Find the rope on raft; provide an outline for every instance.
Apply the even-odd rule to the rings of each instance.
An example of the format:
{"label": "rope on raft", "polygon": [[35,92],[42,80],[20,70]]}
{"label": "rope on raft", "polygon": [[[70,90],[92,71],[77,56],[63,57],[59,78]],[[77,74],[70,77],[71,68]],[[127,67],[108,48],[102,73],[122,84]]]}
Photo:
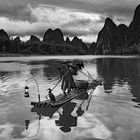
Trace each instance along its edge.
{"label": "rope on raft", "polygon": [[84,67],[84,71],[85,69],[86,71],[93,80],[94,78],[93,77]]}
{"label": "rope on raft", "polygon": [[[80,72],[84,75],[89,78],[91,78],[91,75],[90,77],[86,74],[80,70],[78,71]],[[93,80],[93,77],[92,78]]]}
{"label": "rope on raft", "polygon": [[[92,75],[84,68],[83,64],[82,62],[82,67],[85,69],[88,74],[88,75],[83,72],[80,70],[78,71],[80,72],[84,75],[90,79],[93,79]],[[51,90],[52,91],[57,87],[60,82],[61,82],[62,78],[61,78]],[[70,65],[70,67],[74,68],[76,67],[74,67]],[[60,70],[63,66],[59,68]],[[66,62],[69,63],[71,62]]]}
{"label": "rope on raft", "polygon": [[[93,78],[89,72],[85,69],[89,75],[86,74],[80,70],[78,71],[80,72],[84,75],[89,78],[92,78],[93,80]],[[51,90],[53,91],[58,85],[61,81],[63,79],[60,79],[57,83]]]}

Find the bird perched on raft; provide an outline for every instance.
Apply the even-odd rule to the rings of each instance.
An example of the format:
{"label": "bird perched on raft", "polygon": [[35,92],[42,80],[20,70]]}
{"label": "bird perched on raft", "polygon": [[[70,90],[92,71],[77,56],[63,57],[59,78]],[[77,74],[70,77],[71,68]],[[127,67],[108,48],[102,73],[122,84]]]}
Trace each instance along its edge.
{"label": "bird perched on raft", "polygon": [[[52,89],[48,88],[50,89],[46,89],[49,91],[48,95],[51,101],[54,102],[56,101],[55,97],[52,92]],[[47,96],[46,97],[47,99]]]}

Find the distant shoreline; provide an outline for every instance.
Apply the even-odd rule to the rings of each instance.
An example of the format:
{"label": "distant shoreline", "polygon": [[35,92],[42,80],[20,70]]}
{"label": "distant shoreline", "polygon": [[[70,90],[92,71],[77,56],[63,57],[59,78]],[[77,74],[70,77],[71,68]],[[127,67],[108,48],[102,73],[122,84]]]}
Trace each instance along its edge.
{"label": "distant shoreline", "polygon": [[[31,54],[11,54],[3,53],[5,54],[0,54],[0,57],[27,57],[25,56],[30,57],[34,56],[32,57],[36,56],[78,56],[74,54],[75,55],[69,54],[70,55],[66,54],[53,54],[55,55],[51,54],[42,55],[40,54],[41,55],[33,54],[29,55]],[[89,54],[84,54],[84,56],[87,56]],[[80,54],[79,56],[81,56]]]}
{"label": "distant shoreline", "polygon": [[139,55],[28,55],[12,54],[0,54],[0,62],[5,61],[41,61],[53,59],[58,60],[74,60],[72,59],[87,61],[85,60],[98,59],[109,59],[107,58],[116,59],[126,59],[131,58],[131,59],[135,58],[139,59],[140,57]]}
{"label": "distant shoreline", "polygon": [[140,55],[91,55],[87,54],[83,55],[74,55],[76,54],[72,55],[73,54],[67,55],[63,54],[55,55],[57,54],[53,55],[48,54],[50,55],[46,54],[48,55],[39,55],[33,54],[35,55],[31,54],[32,55],[26,54],[0,54],[0,57],[45,57],[46,56],[47,57],[52,56],[50,57],[55,56],[92,56],[99,57],[97,56],[103,57],[101,56],[109,57],[113,57],[111,56],[116,57],[124,57],[122,56],[126,57],[125,56],[131,57],[132,56],[133,57],[138,56]]}
{"label": "distant shoreline", "polygon": [[18,54],[0,54],[0,57],[18,57],[23,56],[27,56],[29,55],[25,55],[23,54],[24,55]]}

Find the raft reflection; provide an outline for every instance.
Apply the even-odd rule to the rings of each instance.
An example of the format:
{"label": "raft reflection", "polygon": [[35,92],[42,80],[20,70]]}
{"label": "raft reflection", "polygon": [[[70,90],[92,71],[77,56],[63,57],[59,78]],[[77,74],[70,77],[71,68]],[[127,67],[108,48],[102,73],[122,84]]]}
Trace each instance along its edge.
{"label": "raft reflection", "polygon": [[[86,91],[85,93],[80,95],[80,96],[75,99],[75,101],[79,100],[80,101],[81,99],[81,103],[78,105],[79,104],[73,101],[70,101],[60,106],[55,107],[49,106],[45,106],[47,107],[42,106],[41,108],[37,107],[33,107],[31,110],[31,112],[36,112],[39,116],[43,116],[47,117],[52,118],[55,113],[57,112],[59,115],[59,119],[56,119],[55,122],[56,126],[60,127],[60,130],[64,132],[69,132],[71,131],[71,127],[76,127],[77,125],[77,119],[78,117],[83,115],[85,111],[86,109],[87,111],[91,100],[92,94],[93,93],[92,91],[89,95]],[[86,100],[86,108],[85,110],[82,108],[82,104],[83,105]],[[73,117],[72,113],[75,109],[76,111],[76,115],[74,116]],[[60,107],[62,111],[60,113]]]}

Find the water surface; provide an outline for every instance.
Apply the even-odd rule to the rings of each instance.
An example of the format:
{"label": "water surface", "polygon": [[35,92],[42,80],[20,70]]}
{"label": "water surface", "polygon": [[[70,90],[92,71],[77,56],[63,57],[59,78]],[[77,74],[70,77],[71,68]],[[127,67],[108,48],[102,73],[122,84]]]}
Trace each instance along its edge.
{"label": "water surface", "polygon": [[[140,87],[140,59],[137,57],[116,57],[112,56],[108,57],[92,56],[66,56],[59,56],[55,57],[51,56],[52,57],[11,57],[13,58],[4,57],[0,59],[0,140],[72,140],[140,140],[140,93],[139,95]],[[31,101],[37,101],[37,87],[35,81],[32,80],[27,83],[30,88],[30,98],[24,98],[24,93],[25,81],[32,76],[38,81],[41,98],[41,100],[44,100],[47,93],[47,88],[53,88],[60,78],[57,69],[65,60],[71,60],[75,63],[82,60],[85,66],[85,69],[89,71],[94,78],[103,78],[103,85],[97,87],[89,97],[84,100],[83,98],[74,100],[65,104],[59,108],[51,109],[49,111],[45,109],[37,113],[32,108],[30,104]],[[82,79],[87,80],[88,78],[79,72],[75,79]],[[61,94],[60,83],[53,92],[56,95]],[[25,125],[29,124],[27,130]],[[82,72],[86,72],[84,68]]]}

